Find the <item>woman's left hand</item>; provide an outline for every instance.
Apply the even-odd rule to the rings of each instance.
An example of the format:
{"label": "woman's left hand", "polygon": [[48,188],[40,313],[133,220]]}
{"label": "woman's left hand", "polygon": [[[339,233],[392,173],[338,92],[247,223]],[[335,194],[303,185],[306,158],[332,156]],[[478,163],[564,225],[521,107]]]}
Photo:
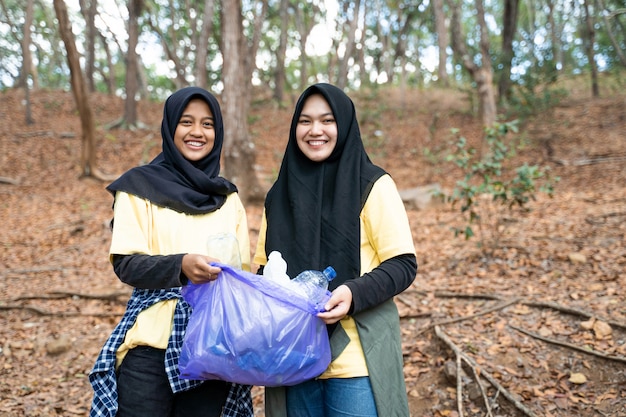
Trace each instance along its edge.
{"label": "woman's left hand", "polygon": [[346,316],[352,304],[352,293],[348,286],[344,285],[341,285],[333,291],[329,300],[324,306],[327,311],[316,314],[327,324],[334,324]]}

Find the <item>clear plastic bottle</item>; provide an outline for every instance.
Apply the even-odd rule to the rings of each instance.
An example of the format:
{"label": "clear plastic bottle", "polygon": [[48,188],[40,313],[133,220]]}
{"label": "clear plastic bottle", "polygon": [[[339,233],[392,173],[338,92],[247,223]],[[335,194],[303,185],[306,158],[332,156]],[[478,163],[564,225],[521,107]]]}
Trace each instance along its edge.
{"label": "clear plastic bottle", "polygon": [[307,270],[302,272],[293,279],[292,282],[297,283],[299,288],[302,289],[303,293],[314,303],[318,303],[322,301],[328,288],[328,283],[336,277],[336,272],[332,266],[329,266],[323,270],[325,271]]}
{"label": "clear plastic bottle", "polygon": [[231,233],[219,233],[211,236],[207,240],[207,255],[217,259],[222,263],[229,265],[237,269],[241,269],[242,265],[237,237]]}

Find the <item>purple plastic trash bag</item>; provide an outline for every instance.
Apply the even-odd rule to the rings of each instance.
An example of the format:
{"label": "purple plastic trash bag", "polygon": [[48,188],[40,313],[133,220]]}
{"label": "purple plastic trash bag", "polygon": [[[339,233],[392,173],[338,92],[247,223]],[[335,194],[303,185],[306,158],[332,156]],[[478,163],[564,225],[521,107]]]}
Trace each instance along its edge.
{"label": "purple plastic trash bag", "polygon": [[184,338],[179,364],[181,378],[206,380],[217,379],[243,384],[266,386],[284,386],[293,385],[318,376],[326,370],[331,358],[330,347],[325,323],[315,315],[320,308],[294,291],[291,282],[279,283],[267,278],[221,264],[215,264],[223,269],[218,279],[206,284],[185,286],[182,291],[183,296],[193,309]]}

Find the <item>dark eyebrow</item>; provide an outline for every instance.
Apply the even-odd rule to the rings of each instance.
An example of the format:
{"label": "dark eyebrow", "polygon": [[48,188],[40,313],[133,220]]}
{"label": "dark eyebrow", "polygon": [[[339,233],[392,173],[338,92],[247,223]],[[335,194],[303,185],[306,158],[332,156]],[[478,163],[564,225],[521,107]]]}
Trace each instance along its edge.
{"label": "dark eyebrow", "polygon": [[[211,119],[209,120],[214,120],[214,117],[212,116],[205,116],[207,117],[203,117],[202,120]],[[181,119],[185,117],[193,117],[192,115],[188,114],[182,114],[180,117]]]}
{"label": "dark eyebrow", "polygon": [[[327,117],[329,116],[334,117],[334,114],[331,112],[326,112],[328,113],[321,114],[320,117]],[[300,117],[305,117],[312,118],[313,116],[308,115],[304,113],[302,113],[301,112]]]}

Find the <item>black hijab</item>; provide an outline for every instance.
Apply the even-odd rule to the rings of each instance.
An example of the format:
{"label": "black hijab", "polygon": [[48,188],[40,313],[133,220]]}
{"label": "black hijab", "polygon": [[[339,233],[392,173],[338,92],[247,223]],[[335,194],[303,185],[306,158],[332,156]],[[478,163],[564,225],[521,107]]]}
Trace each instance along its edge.
{"label": "black hijab", "polygon": [[[238,190],[236,186],[224,178],[219,177],[221,148],[223,143],[224,131],[220,106],[216,98],[206,90],[196,87],[186,87],[172,94],[165,102],[161,128],[162,140],[162,152],[148,164],[131,169],[106,188],[114,195],[116,191],[123,191],[147,199],[157,205],[188,214],[202,214],[215,211],[223,205],[227,195]],[[208,103],[214,119],[215,139],[213,148],[209,154],[201,160],[192,162],[188,160],[179,152],[174,143],[174,134],[182,114],[189,102],[197,97]]]}
{"label": "black hijab", "polygon": [[[290,129],[289,139],[277,179],[268,193],[265,204],[268,225],[265,250],[267,254],[274,250],[280,251],[288,265],[288,275],[293,278],[300,272],[307,269],[322,270],[330,264],[337,272],[337,276],[330,284],[331,291],[346,280],[360,276],[360,227],[359,214],[373,184],[385,171],[371,162],[363,147],[353,102],[342,90],[329,84],[315,84],[305,90],[297,102]],[[338,133],[336,148],[324,162],[314,162],[307,158],[298,147],[295,133],[298,121],[306,99],[314,94],[321,94],[329,104],[336,121]]]}

